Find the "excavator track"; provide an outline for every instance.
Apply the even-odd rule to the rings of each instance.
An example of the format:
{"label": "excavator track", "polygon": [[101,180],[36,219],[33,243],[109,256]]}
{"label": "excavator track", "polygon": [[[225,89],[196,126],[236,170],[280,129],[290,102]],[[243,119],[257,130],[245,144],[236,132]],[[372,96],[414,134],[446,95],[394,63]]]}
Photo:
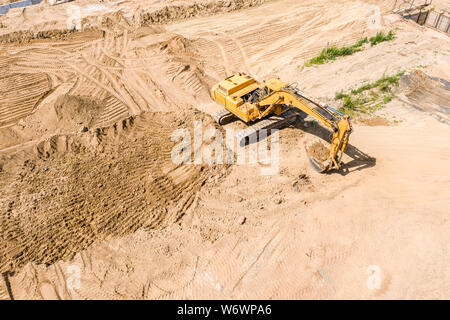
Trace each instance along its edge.
{"label": "excavator track", "polygon": [[240,146],[244,146],[248,144],[250,140],[250,137],[255,136],[255,138],[258,138],[259,132],[264,129],[277,129],[294,122],[298,114],[292,110],[288,110],[280,115],[273,115],[267,118],[257,122],[246,129],[241,131],[236,134],[236,138]]}
{"label": "excavator track", "polygon": [[235,117],[232,113],[225,109],[224,109],[220,111],[216,113],[215,112],[214,118],[216,122],[220,125],[224,125],[229,123],[233,121]]}

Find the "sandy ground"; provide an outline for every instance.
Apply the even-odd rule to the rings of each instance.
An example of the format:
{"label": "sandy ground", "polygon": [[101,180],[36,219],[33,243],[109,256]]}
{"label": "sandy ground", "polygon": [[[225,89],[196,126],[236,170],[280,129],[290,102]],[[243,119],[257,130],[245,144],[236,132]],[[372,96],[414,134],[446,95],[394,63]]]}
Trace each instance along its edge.
{"label": "sandy ground", "polygon": [[[449,35],[408,22],[390,12],[395,1],[231,1],[229,6],[214,2],[172,1],[168,3],[128,1],[101,3],[112,11],[82,17],[82,31],[67,30],[67,7],[76,4],[84,8],[94,3],[87,0],[51,7],[44,4],[0,16],[0,41],[0,176],[0,297],[7,299],[202,299],[256,298],[267,299],[448,299],[450,295],[448,207],[450,203],[449,87],[450,43]],[[342,173],[319,175],[309,167],[303,146],[304,142],[325,132],[308,118],[280,131],[280,172],[271,176],[261,175],[261,164],[231,165],[175,165],[169,157],[175,142],[169,138],[174,130],[185,128],[192,132],[195,120],[202,120],[205,127],[214,127],[211,115],[221,108],[209,98],[208,90],[213,84],[234,72],[244,71],[260,79],[275,75],[287,82],[297,82],[302,90],[334,104],[335,93],[401,70],[407,71],[395,98],[377,114],[378,121],[355,124]],[[379,30],[368,27],[374,3],[381,9],[381,30],[396,30],[397,39],[317,67],[301,68],[305,60],[317,54],[328,43],[351,44],[363,36],[372,36]],[[74,288],[72,279],[79,274],[82,280]]]}

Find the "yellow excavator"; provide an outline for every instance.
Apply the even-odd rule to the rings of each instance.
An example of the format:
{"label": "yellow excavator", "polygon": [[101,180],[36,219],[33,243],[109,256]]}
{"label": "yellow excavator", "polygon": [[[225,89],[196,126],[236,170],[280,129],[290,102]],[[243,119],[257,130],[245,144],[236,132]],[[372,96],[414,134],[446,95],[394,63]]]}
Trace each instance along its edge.
{"label": "yellow excavator", "polygon": [[239,132],[236,137],[241,146],[249,143],[249,138],[253,135],[257,136],[259,131],[263,129],[273,129],[282,127],[293,122],[303,112],[313,117],[322,123],[332,131],[329,155],[325,162],[313,157],[309,158],[311,164],[315,170],[321,173],[334,169],[340,170],[341,160],[347,146],[352,128],[350,117],[306,94],[298,89],[296,84],[286,84],[278,78],[273,78],[267,81],[259,82],[247,74],[240,73],[227,78],[214,86],[211,90],[212,98],[225,108],[216,113],[214,118],[218,124],[224,125],[235,119],[239,119],[250,126],[246,129]]}

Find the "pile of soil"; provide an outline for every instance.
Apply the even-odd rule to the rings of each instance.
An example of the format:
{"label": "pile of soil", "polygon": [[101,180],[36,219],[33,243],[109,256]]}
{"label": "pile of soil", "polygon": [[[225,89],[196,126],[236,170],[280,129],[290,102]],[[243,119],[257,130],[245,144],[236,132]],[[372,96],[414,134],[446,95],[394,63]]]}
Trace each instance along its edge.
{"label": "pile of soil", "polygon": [[[140,228],[155,228],[176,222],[192,204],[197,192],[210,181],[215,183],[228,172],[226,166],[210,166],[190,164],[175,164],[171,158],[171,150],[178,142],[171,141],[171,134],[179,127],[192,131],[194,121],[205,119],[205,114],[191,112],[187,114],[152,113],[126,119],[111,126],[68,136],[55,136],[38,147],[38,157],[26,159],[20,169],[13,174],[0,170],[1,185],[0,190],[0,272],[17,271],[30,262],[50,264],[62,259],[69,259],[96,241],[115,236],[122,236],[134,232]],[[209,116],[203,124],[214,122]],[[65,100],[71,102],[80,101],[72,98]],[[87,109],[81,106],[80,113]]]}
{"label": "pile of soil", "polygon": [[103,103],[97,101],[87,96],[82,96],[62,95],[58,97],[54,106],[58,121],[61,121],[61,127],[67,128],[70,127],[74,128],[78,126],[88,127],[89,128],[97,119],[104,107]]}
{"label": "pile of soil", "polygon": [[315,158],[320,161],[326,161],[329,157],[330,152],[328,148],[320,142],[316,142],[311,145],[311,146],[307,148],[308,155]]}
{"label": "pile of soil", "polygon": [[399,86],[402,92],[401,100],[422,111],[427,112],[438,120],[446,124],[450,124],[450,86],[447,80],[436,78],[432,78],[420,70],[415,70],[407,74],[406,72],[400,79]]}
{"label": "pile of soil", "polygon": [[399,83],[399,88],[407,94],[415,90],[423,88],[431,88],[437,85],[427,74],[420,70],[415,70],[409,73],[406,73],[400,78]]}

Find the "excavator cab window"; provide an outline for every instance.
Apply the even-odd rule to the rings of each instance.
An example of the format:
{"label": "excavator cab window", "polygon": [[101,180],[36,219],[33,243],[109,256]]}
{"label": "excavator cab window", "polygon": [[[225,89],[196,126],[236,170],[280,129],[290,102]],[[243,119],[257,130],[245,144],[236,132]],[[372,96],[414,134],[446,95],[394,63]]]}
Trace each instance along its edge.
{"label": "excavator cab window", "polygon": [[258,88],[242,96],[243,101],[247,103],[256,103],[265,97],[273,92],[271,89],[266,86],[262,87],[264,88]]}
{"label": "excavator cab window", "polygon": [[259,100],[259,98],[261,90],[258,88],[248,93],[241,97],[242,98],[244,102],[255,103]]}
{"label": "excavator cab window", "polygon": [[266,86],[264,86],[262,96],[264,97],[272,93],[273,91],[269,88]]}

